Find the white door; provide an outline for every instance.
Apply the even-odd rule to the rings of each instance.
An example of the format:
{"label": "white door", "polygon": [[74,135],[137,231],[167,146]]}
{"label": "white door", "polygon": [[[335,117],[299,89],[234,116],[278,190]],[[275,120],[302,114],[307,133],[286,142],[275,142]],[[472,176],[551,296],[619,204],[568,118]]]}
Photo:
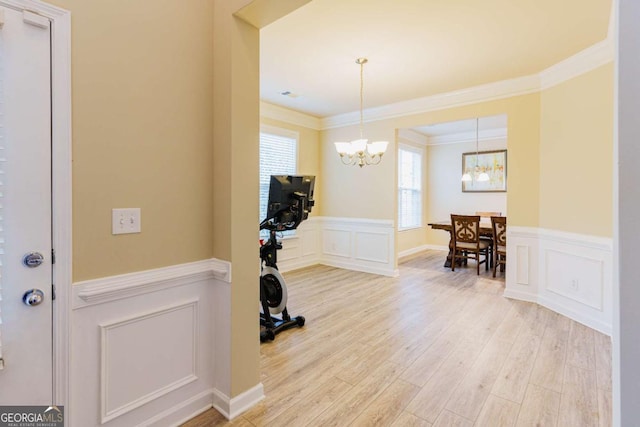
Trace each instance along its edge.
{"label": "white door", "polygon": [[[0,304],[0,343],[4,367],[0,371],[0,405],[47,405],[52,403],[52,308],[51,157],[50,21],[31,13],[0,7],[0,13],[4,22],[0,30],[0,140],[5,149],[0,148],[0,187],[1,244],[3,248],[0,270],[1,299]],[[28,290],[40,290],[44,295],[40,304],[28,306],[22,299]],[[37,253],[43,256],[42,265],[27,267],[22,259],[28,253]]]}

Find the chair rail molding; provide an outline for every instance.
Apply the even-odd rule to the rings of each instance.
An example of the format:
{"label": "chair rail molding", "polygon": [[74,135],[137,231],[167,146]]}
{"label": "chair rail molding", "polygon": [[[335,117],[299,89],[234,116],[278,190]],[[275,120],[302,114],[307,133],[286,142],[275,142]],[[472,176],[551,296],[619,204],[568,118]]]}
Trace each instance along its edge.
{"label": "chair rail molding", "polygon": [[232,399],[220,400],[220,396],[230,395],[229,377],[231,332],[231,262],[215,259],[205,260],[79,282],[73,286],[73,309],[71,313],[71,327],[72,337],[70,354],[74,363],[70,381],[71,391],[69,418],[74,425],[96,425],[107,423],[112,426],[147,425],[177,425],[220,402],[220,409],[226,409],[231,416],[246,408],[261,398],[257,392],[248,400],[237,403]]}
{"label": "chair rail molding", "polygon": [[149,270],[78,282],[73,285],[73,310],[87,306],[142,294],[153,290],[164,289],[178,285],[188,284],[195,281],[207,279],[216,279],[230,284],[231,278],[231,262],[215,259],[194,262]]}
{"label": "chair rail molding", "polygon": [[511,226],[508,230],[508,264],[504,296],[511,298],[538,303],[550,309],[611,336],[613,316],[612,310],[613,292],[612,239],[547,229]]}

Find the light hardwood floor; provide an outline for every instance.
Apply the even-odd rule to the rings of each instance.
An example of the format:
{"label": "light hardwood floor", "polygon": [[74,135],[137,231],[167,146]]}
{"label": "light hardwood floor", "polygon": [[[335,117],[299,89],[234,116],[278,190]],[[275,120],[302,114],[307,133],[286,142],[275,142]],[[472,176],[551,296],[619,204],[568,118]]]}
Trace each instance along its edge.
{"label": "light hardwood floor", "polygon": [[308,321],[304,328],[287,331],[277,336],[274,342],[261,344],[261,370],[266,399],[230,423],[213,409],[186,423],[187,427],[214,426],[434,426],[549,426],[570,427],[611,426],[611,345],[608,337],[543,307],[502,297],[504,278],[494,279],[482,269],[480,277],[476,276],[474,263],[453,272],[442,267],[443,252],[429,251],[405,260],[400,266],[400,278],[390,278],[321,266],[285,273],[289,295],[289,307],[293,315],[303,314]]}

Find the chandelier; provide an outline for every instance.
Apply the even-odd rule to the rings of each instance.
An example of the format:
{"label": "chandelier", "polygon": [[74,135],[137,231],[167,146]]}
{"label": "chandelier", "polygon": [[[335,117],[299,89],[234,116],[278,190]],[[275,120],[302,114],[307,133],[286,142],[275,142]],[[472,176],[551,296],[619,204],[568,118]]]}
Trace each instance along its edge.
{"label": "chandelier", "polygon": [[489,175],[485,171],[481,171],[479,164],[479,153],[478,149],[479,133],[478,129],[479,127],[479,118],[476,118],[476,164],[473,172],[473,176],[467,171],[463,173],[461,180],[466,182],[474,180],[480,182],[485,182],[490,180]]}
{"label": "chandelier", "polygon": [[358,58],[355,62],[360,65],[360,123],[359,121],[360,138],[349,142],[335,142],[335,147],[343,164],[348,165],[357,165],[361,167],[365,165],[375,165],[380,163],[382,156],[385,152],[388,145],[388,141],[379,141],[368,143],[368,139],[363,138],[363,72],[364,65],[368,62],[367,58]]}

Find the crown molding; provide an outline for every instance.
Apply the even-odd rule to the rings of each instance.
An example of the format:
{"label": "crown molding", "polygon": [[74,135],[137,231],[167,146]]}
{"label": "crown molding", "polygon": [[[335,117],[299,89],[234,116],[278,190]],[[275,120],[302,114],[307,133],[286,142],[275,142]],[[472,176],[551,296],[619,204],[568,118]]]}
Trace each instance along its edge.
{"label": "crown molding", "polygon": [[544,90],[572,79],[597,68],[614,60],[614,43],[612,38],[607,38],[560,62],[544,70],[539,74],[540,78],[540,89]]}
{"label": "crown molding", "polygon": [[[537,92],[540,86],[538,74],[473,87],[456,91],[418,98],[364,110],[365,122],[371,122],[455,107]],[[338,115],[321,118],[321,129],[327,129],[359,124],[359,111],[355,111]]]}
{"label": "crown molding", "polygon": [[[427,145],[431,146],[435,145],[456,144],[454,143],[476,142],[476,134],[474,130],[473,132],[463,132],[459,133],[442,135],[430,137],[428,139]],[[478,141],[484,141],[500,139],[505,139],[507,136],[507,128],[498,128],[496,129],[479,130],[478,137]]]}
{"label": "crown molding", "polygon": [[399,140],[403,140],[408,141],[421,146],[425,146],[429,144],[428,143],[429,138],[425,135],[410,129],[404,128],[398,130],[397,136]]}
{"label": "crown molding", "polygon": [[321,123],[319,118],[280,106],[261,101],[260,104],[260,116],[271,119],[285,122],[290,124],[297,125],[315,130],[321,130]]}

